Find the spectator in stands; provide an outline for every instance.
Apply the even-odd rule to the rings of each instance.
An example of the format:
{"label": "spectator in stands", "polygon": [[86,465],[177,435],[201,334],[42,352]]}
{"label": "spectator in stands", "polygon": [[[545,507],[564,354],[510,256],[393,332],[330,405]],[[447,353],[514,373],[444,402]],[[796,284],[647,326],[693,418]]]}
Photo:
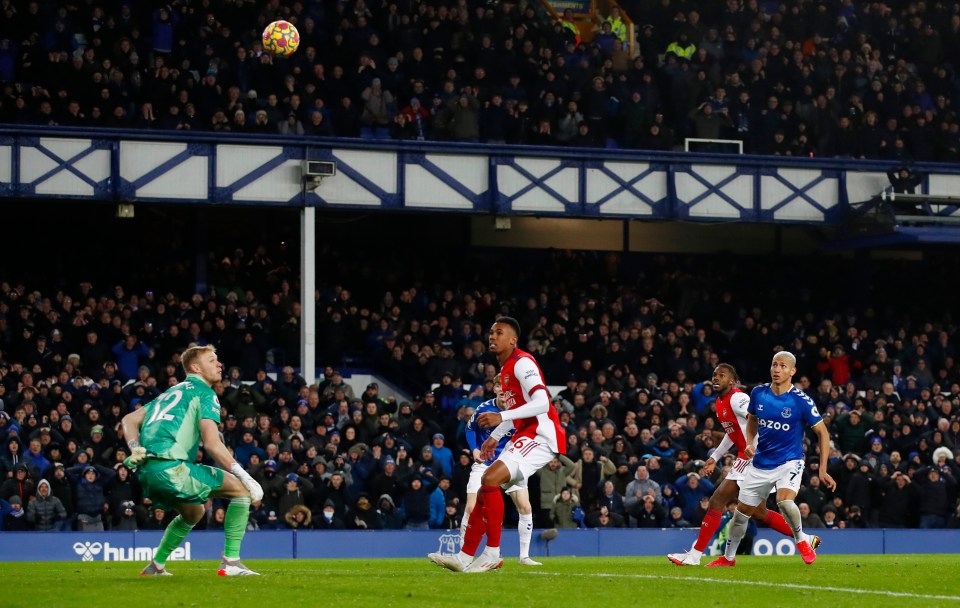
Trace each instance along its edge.
{"label": "spectator in stands", "polygon": [[[535,525],[542,528],[551,527],[554,517],[554,513],[557,503],[554,499],[562,493],[562,489],[568,489],[569,477],[574,471],[575,463],[565,455],[560,454],[537,473],[540,481],[540,508],[537,515],[538,521]],[[574,527],[570,525],[564,527]]]}
{"label": "spectator in stands", "polygon": [[360,118],[361,124],[370,129],[388,129],[393,110],[391,108],[395,102],[392,92],[383,90],[380,78],[373,78],[361,94],[363,102],[363,109]]}
{"label": "spectator in stands", "polygon": [[[4,481],[13,476],[14,467],[22,461],[23,457],[23,452],[21,443],[18,434],[13,434],[5,437],[5,449],[0,454],[0,480]],[[5,412],[0,412],[0,424],[9,419]]]}
{"label": "spectator in stands", "polygon": [[380,528],[391,530],[398,530],[403,528],[403,519],[401,514],[397,509],[393,498],[388,493],[380,496],[378,503],[377,514]]}
{"label": "spectator in stands", "polygon": [[315,528],[323,530],[345,530],[346,526],[343,515],[338,511],[333,500],[327,499],[324,503],[321,512],[320,517],[316,518],[315,523]]}
{"label": "spectator in stands", "polygon": [[405,528],[410,529],[425,529],[429,527],[430,512],[430,497],[437,483],[437,478],[429,468],[424,468],[422,472],[415,472],[406,479],[406,486],[403,497],[403,508],[405,515]]}
{"label": "spectator in stands", "polygon": [[140,365],[140,360],[149,355],[149,347],[138,340],[137,335],[128,335],[122,340],[118,342],[113,346],[112,351],[117,359],[117,368],[120,378],[125,381],[137,378],[137,372]]}
{"label": "spectator in stands", "polygon": [[949,467],[945,466],[920,467],[916,472],[915,480],[921,490],[919,509],[920,517],[919,528],[946,528],[947,519],[953,511],[952,506],[956,503],[957,483]]}
{"label": "spectator in stands", "polygon": [[480,135],[478,117],[479,117],[480,103],[472,93],[464,91],[459,97],[452,97],[447,103],[445,110],[447,114],[444,120],[449,136],[452,140],[462,142],[478,142]]}
{"label": "spectator in stands", "polygon": [[715,487],[713,483],[706,479],[701,478],[699,474],[692,472],[678,477],[674,485],[681,500],[683,519],[691,522],[694,518],[699,501],[702,496],[711,496]]}
{"label": "spectator in stands", "polygon": [[67,513],[59,499],[51,495],[51,483],[45,479],[41,479],[37,487],[37,496],[29,502],[26,512],[26,519],[36,531],[50,531],[58,529],[59,522],[67,520]]}
{"label": "spectator in stands", "polygon": [[4,531],[16,532],[21,531],[26,531],[30,529],[28,520],[21,500],[19,496],[15,495],[10,497],[7,501],[0,501],[0,517],[2,517],[2,527]]}
{"label": "spectator in stands", "polygon": [[0,484],[0,498],[9,501],[11,497],[16,496],[21,500],[21,504],[28,502],[35,494],[35,482],[29,478],[29,470],[27,465],[21,462],[14,466],[10,477]]}
{"label": "spectator in stands", "polygon": [[78,528],[81,531],[104,531],[104,516],[109,513],[109,506],[106,499],[105,489],[117,474],[112,469],[99,465],[77,465],[66,470],[67,474],[73,482],[75,487]]}
{"label": "spectator in stands", "polygon": [[[703,102],[694,110],[690,112],[690,117],[694,125],[693,133],[695,137],[710,140],[721,139],[721,131],[731,126],[728,108],[725,107],[715,112],[713,106],[710,102]],[[707,150],[716,151],[720,149],[714,147]]]}
{"label": "spectator in stands", "polygon": [[821,528],[825,527],[824,523],[820,516],[816,513],[811,512],[810,506],[805,503],[799,503],[798,506],[801,516],[801,522],[804,528]]}

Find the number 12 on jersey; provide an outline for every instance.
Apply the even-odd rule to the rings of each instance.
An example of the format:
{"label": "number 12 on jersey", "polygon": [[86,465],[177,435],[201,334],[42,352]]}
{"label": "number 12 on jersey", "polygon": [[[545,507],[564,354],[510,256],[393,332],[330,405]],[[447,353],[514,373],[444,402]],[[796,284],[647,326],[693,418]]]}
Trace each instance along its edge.
{"label": "number 12 on jersey", "polygon": [[175,390],[161,397],[156,406],[153,414],[145,424],[150,424],[157,421],[170,421],[174,420],[174,416],[168,413],[173,409],[182,398],[183,394],[181,390]]}

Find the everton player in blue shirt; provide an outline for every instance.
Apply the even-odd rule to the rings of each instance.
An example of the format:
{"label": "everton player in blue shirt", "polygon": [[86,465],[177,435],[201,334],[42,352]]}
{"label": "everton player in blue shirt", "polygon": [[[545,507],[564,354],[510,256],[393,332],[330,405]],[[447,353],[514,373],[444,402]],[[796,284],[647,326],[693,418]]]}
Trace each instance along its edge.
{"label": "everton player in blue shirt", "polygon": [[770,370],[772,382],[755,387],[751,393],[748,414],[745,455],[753,458],[740,485],[738,504],[723,556],[710,563],[711,567],[734,566],[737,548],[746,531],[749,520],[757,506],[775,489],[778,507],[782,515],[793,531],[797,549],[806,564],[812,564],[816,559],[816,554],[802,529],[800,513],[795,501],[801,482],[804,465],[803,437],[807,427],[813,428],[819,437],[820,479],[828,489],[834,490],[837,484],[827,472],[830,439],[828,431],[812,399],[793,385],[792,379],[796,371],[796,358],[791,352],[781,351],[774,355]]}

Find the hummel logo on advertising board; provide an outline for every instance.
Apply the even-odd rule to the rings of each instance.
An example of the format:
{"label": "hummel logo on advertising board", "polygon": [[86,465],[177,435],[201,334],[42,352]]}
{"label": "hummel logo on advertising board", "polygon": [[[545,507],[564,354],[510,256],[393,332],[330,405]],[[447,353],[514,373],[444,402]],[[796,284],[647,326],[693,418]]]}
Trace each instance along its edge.
{"label": "hummel logo on advertising board", "polygon": [[[78,542],[73,545],[73,550],[84,561],[94,561],[95,556],[103,554],[103,561],[148,561],[154,558],[156,547],[114,547],[108,542]],[[191,544],[188,540],[183,546],[176,549],[171,553],[169,560],[191,561]]]}

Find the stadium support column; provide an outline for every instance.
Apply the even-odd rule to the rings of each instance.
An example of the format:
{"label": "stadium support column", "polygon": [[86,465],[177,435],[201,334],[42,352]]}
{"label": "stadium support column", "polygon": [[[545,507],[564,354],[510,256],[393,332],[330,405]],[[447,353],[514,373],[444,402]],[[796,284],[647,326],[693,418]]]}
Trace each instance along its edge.
{"label": "stadium support column", "polygon": [[305,206],[301,212],[301,331],[300,349],[301,373],[308,384],[313,384],[316,380],[316,306],[315,299],[317,266],[316,261],[316,231],[315,208],[311,206]]}

